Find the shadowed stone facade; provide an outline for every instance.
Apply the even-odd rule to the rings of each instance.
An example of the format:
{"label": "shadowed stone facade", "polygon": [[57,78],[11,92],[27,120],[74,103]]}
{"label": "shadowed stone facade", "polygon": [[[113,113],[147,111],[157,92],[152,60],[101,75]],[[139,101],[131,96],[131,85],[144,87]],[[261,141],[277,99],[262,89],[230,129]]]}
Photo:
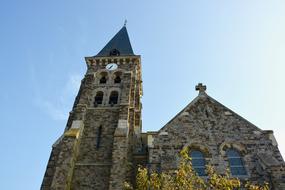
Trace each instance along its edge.
{"label": "shadowed stone facade", "polygon": [[152,132],[148,145],[149,154],[148,156],[150,166],[154,169],[168,170],[175,169],[178,163],[178,154],[183,147],[187,146],[192,150],[199,150],[205,155],[206,164],[212,165],[220,173],[224,173],[228,167],[230,169],[229,161],[226,155],[227,149],[235,149],[240,153],[242,158],[244,167],[246,171],[246,175],[232,175],[238,177],[242,180],[248,180],[261,183],[265,181],[269,182],[276,189],[285,189],[285,165],[277,146],[277,143],[273,135],[273,131],[265,130],[261,130],[249,122],[215,100],[202,91],[200,91],[199,95],[177,115],[161,129],[157,132]]}
{"label": "shadowed stone facade", "polygon": [[86,57],[87,71],[81,83],[80,89],[69,117],[63,135],[54,143],[41,188],[43,190],[58,190],[62,189],[81,190],[105,189],[116,190],[122,189],[122,185],[124,181],[134,182],[137,166],[142,165],[154,170],[163,171],[175,169],[179,162],[178,154],[185,145],[201,153],[206,163],[214,166],[219,173],[224,173],[226,169],[230,167],[231,158],[227,154],[227,150],[234,150],[238,152],[242,161],[241,167],[247,172],[242,175],[232,175],[243,180],[250,180],[256,182],[268,181],[273,189],[285,189],[285,165],[272,131],[260,129],[221,104],[206,94],[206,86],[200,84],[195,87],[200,92],[196,98],[162,128],[158,131],[142,133],[141,118],[141,99],[142,93],[141,64],[140,56],[134,55],[125,25],[96,56]]}

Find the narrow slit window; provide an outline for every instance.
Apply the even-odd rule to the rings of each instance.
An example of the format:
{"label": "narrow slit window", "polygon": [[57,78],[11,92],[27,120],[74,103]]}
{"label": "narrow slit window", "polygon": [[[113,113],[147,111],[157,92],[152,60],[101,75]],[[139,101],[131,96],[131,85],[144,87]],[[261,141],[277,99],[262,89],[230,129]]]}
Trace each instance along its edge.
{"label": "narrow slit window", "polygon": [[97,139],[96,148],[99,149],[101,141],[102,130],[102,126],[99,126],[98,130]]}
{"label": "narrow slit window", "polygon": [[190,152],[190,156],[192,160],[191,159],[193,169],[194,169],[196,173],[200,176],[206,176],[206,171],[205,173],[206,168],[205,163],[205,159],[202,152],[195,150]]}
{"label": "narrow slit window", "polygon": [[207,110],[205,110],[206,117],[208,118],[209,116],[209,114]]}
{"label": "narrow slit window", "polygon": [[228,149],[226,153],[228,158],[231,174],[234,176],[247,175],[243,162],[242,157],[241,157],[239,152],[233,149]]}

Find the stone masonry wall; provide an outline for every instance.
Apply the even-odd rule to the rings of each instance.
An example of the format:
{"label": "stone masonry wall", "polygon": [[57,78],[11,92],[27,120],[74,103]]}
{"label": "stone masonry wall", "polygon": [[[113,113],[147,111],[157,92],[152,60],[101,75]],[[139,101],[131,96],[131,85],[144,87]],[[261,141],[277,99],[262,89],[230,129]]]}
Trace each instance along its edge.
{"label": "stone masonry wall", "polygon": [[[42,189],[72,189],[76,190],[101,189],[112,189],[110,190],[122,189],[122,184],[128,178],[132,178],[132,172],[128,167],[132,161],[132,151],[135,123],[135,119],[140,121],[140,107],[137,105],[141,105],[138,93],[140,93],[141,85],[140,60],[139,56],[129,56],[131,57],[105,58],[93,58],[95,57],[86,58],[88,68],[85,76],[81,83],[80,89],[75,101],[66,126],[63,137],[58,140],[57,145],[53,150],[48,164],[46,173],[42,185]],[[109,97],[112,91],[117,91],[119,95],[118,103],[114,105],[109,104]],[[99,90],[104,93],[102,104],[94,106],[94,97]],[[118,69],[111,71],[105,69],[106,64],[116,62],[118,66]],[[107,76],[107,82],[101,85],[99,81],[102,73]],[[114,83],[114,78],[118,73],[121,77],[121,83]],[[82,123],[82,126],[77,128],[75,123]],[[70,135],[74,135],[72,139]]]}
{"label": "stone masonry wall", "polygon": [[282,170],[284,162],[279,151],[277,146],[269,136],[272,135],[272,131],[265,131],[261,130],[205,94],[198,96],[195,100],[159,131],[155,134],[152,134],[153,142],[149,142],[149,163],[153,169],[160,169],[164,170],[176,169],[179,158],[178,156],[183,147],[188,146],[192,149],[197,149],[203,152],[207,164],[214,166],[219,173],[224,173],[229,164],[225,152],[229,148],[234,148],[239,151],[243,158],[244,164],[248,174],[244,176],[238,176],[242,179],[249,179],[256,182],[261,182],[266,181],[272,184],[281,183],[282,179],[272,180],[272,176],[268,173],[269,169],[262,169],[258,157],[261,152],[272,156],[269,164],[273,158],[276,165]]}
{"label": "stone masonry wall", "polygon": [[[79,153],[76,161],[74,173],[72,180],[72,189],[108,189],[110,171],[112,160],[113,138],[115,130],[117,126],[118,114],[118,108],[112,108],[107,110],[100,108],[95,108],[93,109],[88,109],[86,114],[86,118],[84,124],[84,131],[82,136],[81,143],[79,149]],[[99,148],[97,147],[97,143],[99,128],[101,125],[102,129]]]}
{"label": "stone masonry wall", "polygon": [[42,183],[41,190],[49,190],[51,186],[52,182],[56,167],[56,161],[58,160],[58,156],[60,151],[60,144],[58,144],[58,145],[52,148],[52,151],[49,159],[47,168],[45,173],[43,182]]}

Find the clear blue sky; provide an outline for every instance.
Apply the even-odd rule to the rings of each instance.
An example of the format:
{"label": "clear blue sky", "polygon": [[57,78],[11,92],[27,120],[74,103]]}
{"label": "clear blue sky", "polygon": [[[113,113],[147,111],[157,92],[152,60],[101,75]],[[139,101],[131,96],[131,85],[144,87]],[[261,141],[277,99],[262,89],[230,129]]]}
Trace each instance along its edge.
{"label": "clear blue sky", "polygon": [[71,109],[80,81],[87,69],[83,57],[95,55],[123,25],[124,19],[128,20],[127,26],[134,51],[142,56],[144,93],[143,100],[143,130],[158,130],[197,95],[194,86],[199,82],[206,83],[208,94],[244,117],[262,129],[273,129],[283,155],[285,154],[284,125],[285,91],[284,87],[285,75],[285,1],[241,0],[222,1],[208,0],[195,1],[185,0],[178,1],[158,0],[153,1],[109,0],[101,1],[87,0],[73,1],[69,0],[31,1],[1,0],[0,5],[0,82],[1,124],[0,143],[1,147],[0,168],[1,189],[10,190],[34,190],[39,189],[50,153],[52,144],[62,133],[66,123],[68,113]]}

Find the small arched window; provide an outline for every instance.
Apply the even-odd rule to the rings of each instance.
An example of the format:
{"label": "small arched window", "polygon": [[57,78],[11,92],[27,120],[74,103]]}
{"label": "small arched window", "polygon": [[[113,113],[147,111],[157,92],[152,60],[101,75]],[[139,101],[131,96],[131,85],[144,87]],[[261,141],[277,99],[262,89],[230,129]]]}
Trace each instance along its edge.
{"label": "small arched window", "polygon": [[100,84],[105,84],[107,81],[107,73],[106,72],[102,72],[100,75],[100,82],[99,80]]}
{"label": "small arched window", "polygon": [[114,83],[119,84],[117,83],[121,83],[121,77],[118,75],[117,75],[114,80]]}
{"label": "small arched window", "polygon": [[112,91],[109,98],[109,104],[112,106],[118,103],[118,92],[116,91]]}
{"label": "small arched window", "polygon": [[98,105],[102,104],[103,100],[104,93],[102,91],[98,91],[100,92],[97,92],[94,100],[94,106],[96,107]]}
{"label": "small arched window", "polygon": [[200,176],[206,176],[205,170],[206,168],[205,163],[205,159],[202,152],[195,150],[193,151],[191,151],[190,154],[192,165],[192,166],[196,173]]}
{"label": "small arched window", "polygon": [[109,54],[111,56],[119,56],[120,54],[120,52],[116,49],[112,49]]}
{"label": "small arched window", "polygon": [[228,158],[231,174],[234,176],[245,175],[247,174],[243,163],[242,157],[241,157],[239,152],[234,149],[228,149],[226,153],[226,154]]}

